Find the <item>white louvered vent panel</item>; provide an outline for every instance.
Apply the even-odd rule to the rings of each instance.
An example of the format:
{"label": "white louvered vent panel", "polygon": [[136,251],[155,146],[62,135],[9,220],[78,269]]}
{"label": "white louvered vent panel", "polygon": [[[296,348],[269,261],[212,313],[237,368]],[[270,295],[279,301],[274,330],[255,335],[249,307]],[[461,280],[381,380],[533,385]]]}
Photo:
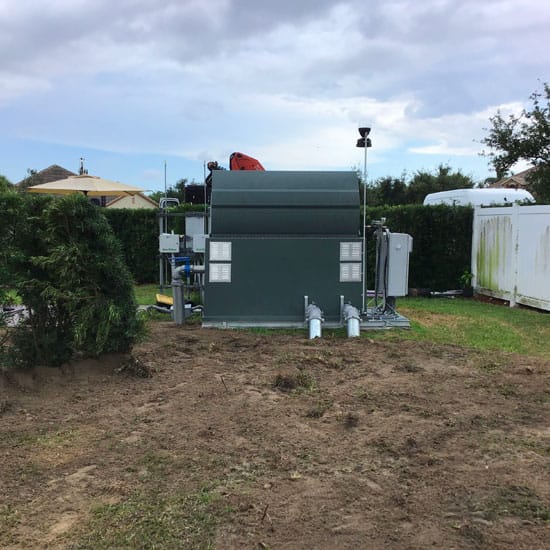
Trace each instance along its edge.
{"label": "white louvered vent panel", "polygon": [[231,263],[210,263],[209,268],[209,282],[214,283],[220,282],[221,283],[231,283]]}

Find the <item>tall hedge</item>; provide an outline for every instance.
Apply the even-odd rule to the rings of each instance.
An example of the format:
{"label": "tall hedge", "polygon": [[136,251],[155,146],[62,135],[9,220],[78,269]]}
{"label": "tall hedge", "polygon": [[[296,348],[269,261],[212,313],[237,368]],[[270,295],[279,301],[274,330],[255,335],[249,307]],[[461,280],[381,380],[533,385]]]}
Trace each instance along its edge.
{"label": "tall hedge", "polygon": [[[367,207],[367,222],[385,217],[387,225],[391,231],[408,233],[414,237],[413,252],[410,259],[409,286],[437,290],[445,290],[459,287],[459,280],[464,271],[469,269],[470,263],[473,210],[468,207],[406,205],[389,207]],[[121,240],[126,261],[135,280],[139,283],[158,282],[158,211],[150,210],[115,210],[103,209],[116,236]],[[374,275],[374,241],[369,240],[368,279],[372,283]],[[168,229],[180,234],[184,232],[183,217],[169,219]],[[203,205],[183,205],[171,211],[182,213],[189,211],[203,211]]]}
{"label": "tall hedge", "polygon": [[[102,209],[115,235],[121,241],[125,261],[136,283],[149,283],[158,282],[159,242],[159,211],[150,209]],[[167,230],[179,234],[184,234],[184,217],[169,217]],[[204,211],[204,205],[197,205],[185,204],[169,210],[174,213],[199,212]]]}
{"label": "tall hedge", "polygon": [[158,280],[158,236],[159,232],[158,219],[158,211],[150,209],[102,209],[115,235],[121,243],[124,257],[127,265],[136,283],[149,283]]}
{"label": "tall hedge", "polygon": [[[366,212],[367,222],[385,217],[387,225],[392,232],[401,232],[410,234],[413,238],[413,251],[410,257],[409,287],[418,288],[428,288],[439,291],[460,288],[460,278],[464,271],[470,269],[473,213],[473,208],[442,205],[435,206],[406,205],[389,207],[368,207]],[[368,249],[369,257],[373,259],[368,265],[370,281],[374,281],[374,242],[370,242]]]}

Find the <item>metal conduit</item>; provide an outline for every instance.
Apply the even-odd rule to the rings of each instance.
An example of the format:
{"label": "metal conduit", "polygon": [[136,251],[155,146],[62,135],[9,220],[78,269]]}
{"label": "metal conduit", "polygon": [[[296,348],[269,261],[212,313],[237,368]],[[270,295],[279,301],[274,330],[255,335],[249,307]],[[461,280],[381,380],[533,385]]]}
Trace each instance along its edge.
{"label": "metal conduit", "polygon": [[358,309],[352,305],[348,303],[343,306],[342,311],[342,315],[343,319],[346,323],[347,335],[349,337],[360,337],[360,313]]}
{"label": "metal conduit", "polygon": [[309,328],[309,339],[321,337],[322,333],[323,314],[321,310],[318,306],[311,302],[306,308],[305,314],[306,322]]}

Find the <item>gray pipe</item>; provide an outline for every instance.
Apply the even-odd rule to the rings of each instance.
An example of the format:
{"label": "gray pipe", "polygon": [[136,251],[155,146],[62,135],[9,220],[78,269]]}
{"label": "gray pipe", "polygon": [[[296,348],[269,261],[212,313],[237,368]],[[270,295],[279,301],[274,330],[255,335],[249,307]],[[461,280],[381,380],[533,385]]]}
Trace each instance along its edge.
{"label": "gray pipe", "polygon": [[184,285],[183,274],[185,274],[186,270],[196,273],[204,273],[205,268],[204,265],[198,265],[184,266],[186,265],[175,268],[172,269],[172,282],[173,304],[173,319],[176,324],[180,325],[184,323],[186,316],[183,291],[184,291]]}
{"label": "gray pipe", "polygon": [[342,316],[346,324],[348,337],[360,337],[360,313],[358,309],[352,305],[348,303],[343,306],[342,312]]}
{"label": "gray pipe", "polygon": [[313,339],[319,337],[321,337],[322,333],[321,325],[324,320],[322,311],[318,306],[311,302],[306,308],[305,315],[309,328],[309,339]]}
{"label": "gray pipe", "polygon": [[145,307],[147,311],[152,310],[158,311],[164,313],[170,313],[173,311],[172,310],[165,307],[163,307],[155,305],[149,305]]}
{"label": "gray pipe", "polygon": [[184,323],[185,319],[185,307],[183,294],[183,290],[184,284],[182,279],[180,278],[173,277],[172,282],[173,306],[173,319],[176,324],[180,325]]}
{"label": "gray pipe", "polygon": [[205,265],[193,265],[187,266],[183,265],[173,269],[172,272],[172,280],[176,279],[177,280],[182,280],[182,274],[185,273],[186,267],[188,268],[190,272],[197,273],[205,273]]}

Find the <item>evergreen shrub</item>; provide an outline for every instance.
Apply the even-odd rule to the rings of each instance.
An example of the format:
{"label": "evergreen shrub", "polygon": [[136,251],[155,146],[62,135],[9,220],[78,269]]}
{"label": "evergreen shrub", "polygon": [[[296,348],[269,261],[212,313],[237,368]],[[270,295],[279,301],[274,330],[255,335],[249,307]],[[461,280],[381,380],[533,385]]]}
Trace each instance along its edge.
{"label": "evergreen shrub", "polygon": [[10,213],[1,221],[2,241],[8,248],[6,253],[10,255],[1,273],[0,287],[14,289],[29,312],[28,320],[9,331],[10,337],[3,348],[2,359],[5,366],[59,365],[78,355],[95,356],[108,352],[126,352],[142,333],[144,324],[137,317],[132,278],[123,258],[121,247],[101,210],[79,195],[54,198],[31,195],[19,195],[16,200],[11,193],[1,193],[0,208]]}

